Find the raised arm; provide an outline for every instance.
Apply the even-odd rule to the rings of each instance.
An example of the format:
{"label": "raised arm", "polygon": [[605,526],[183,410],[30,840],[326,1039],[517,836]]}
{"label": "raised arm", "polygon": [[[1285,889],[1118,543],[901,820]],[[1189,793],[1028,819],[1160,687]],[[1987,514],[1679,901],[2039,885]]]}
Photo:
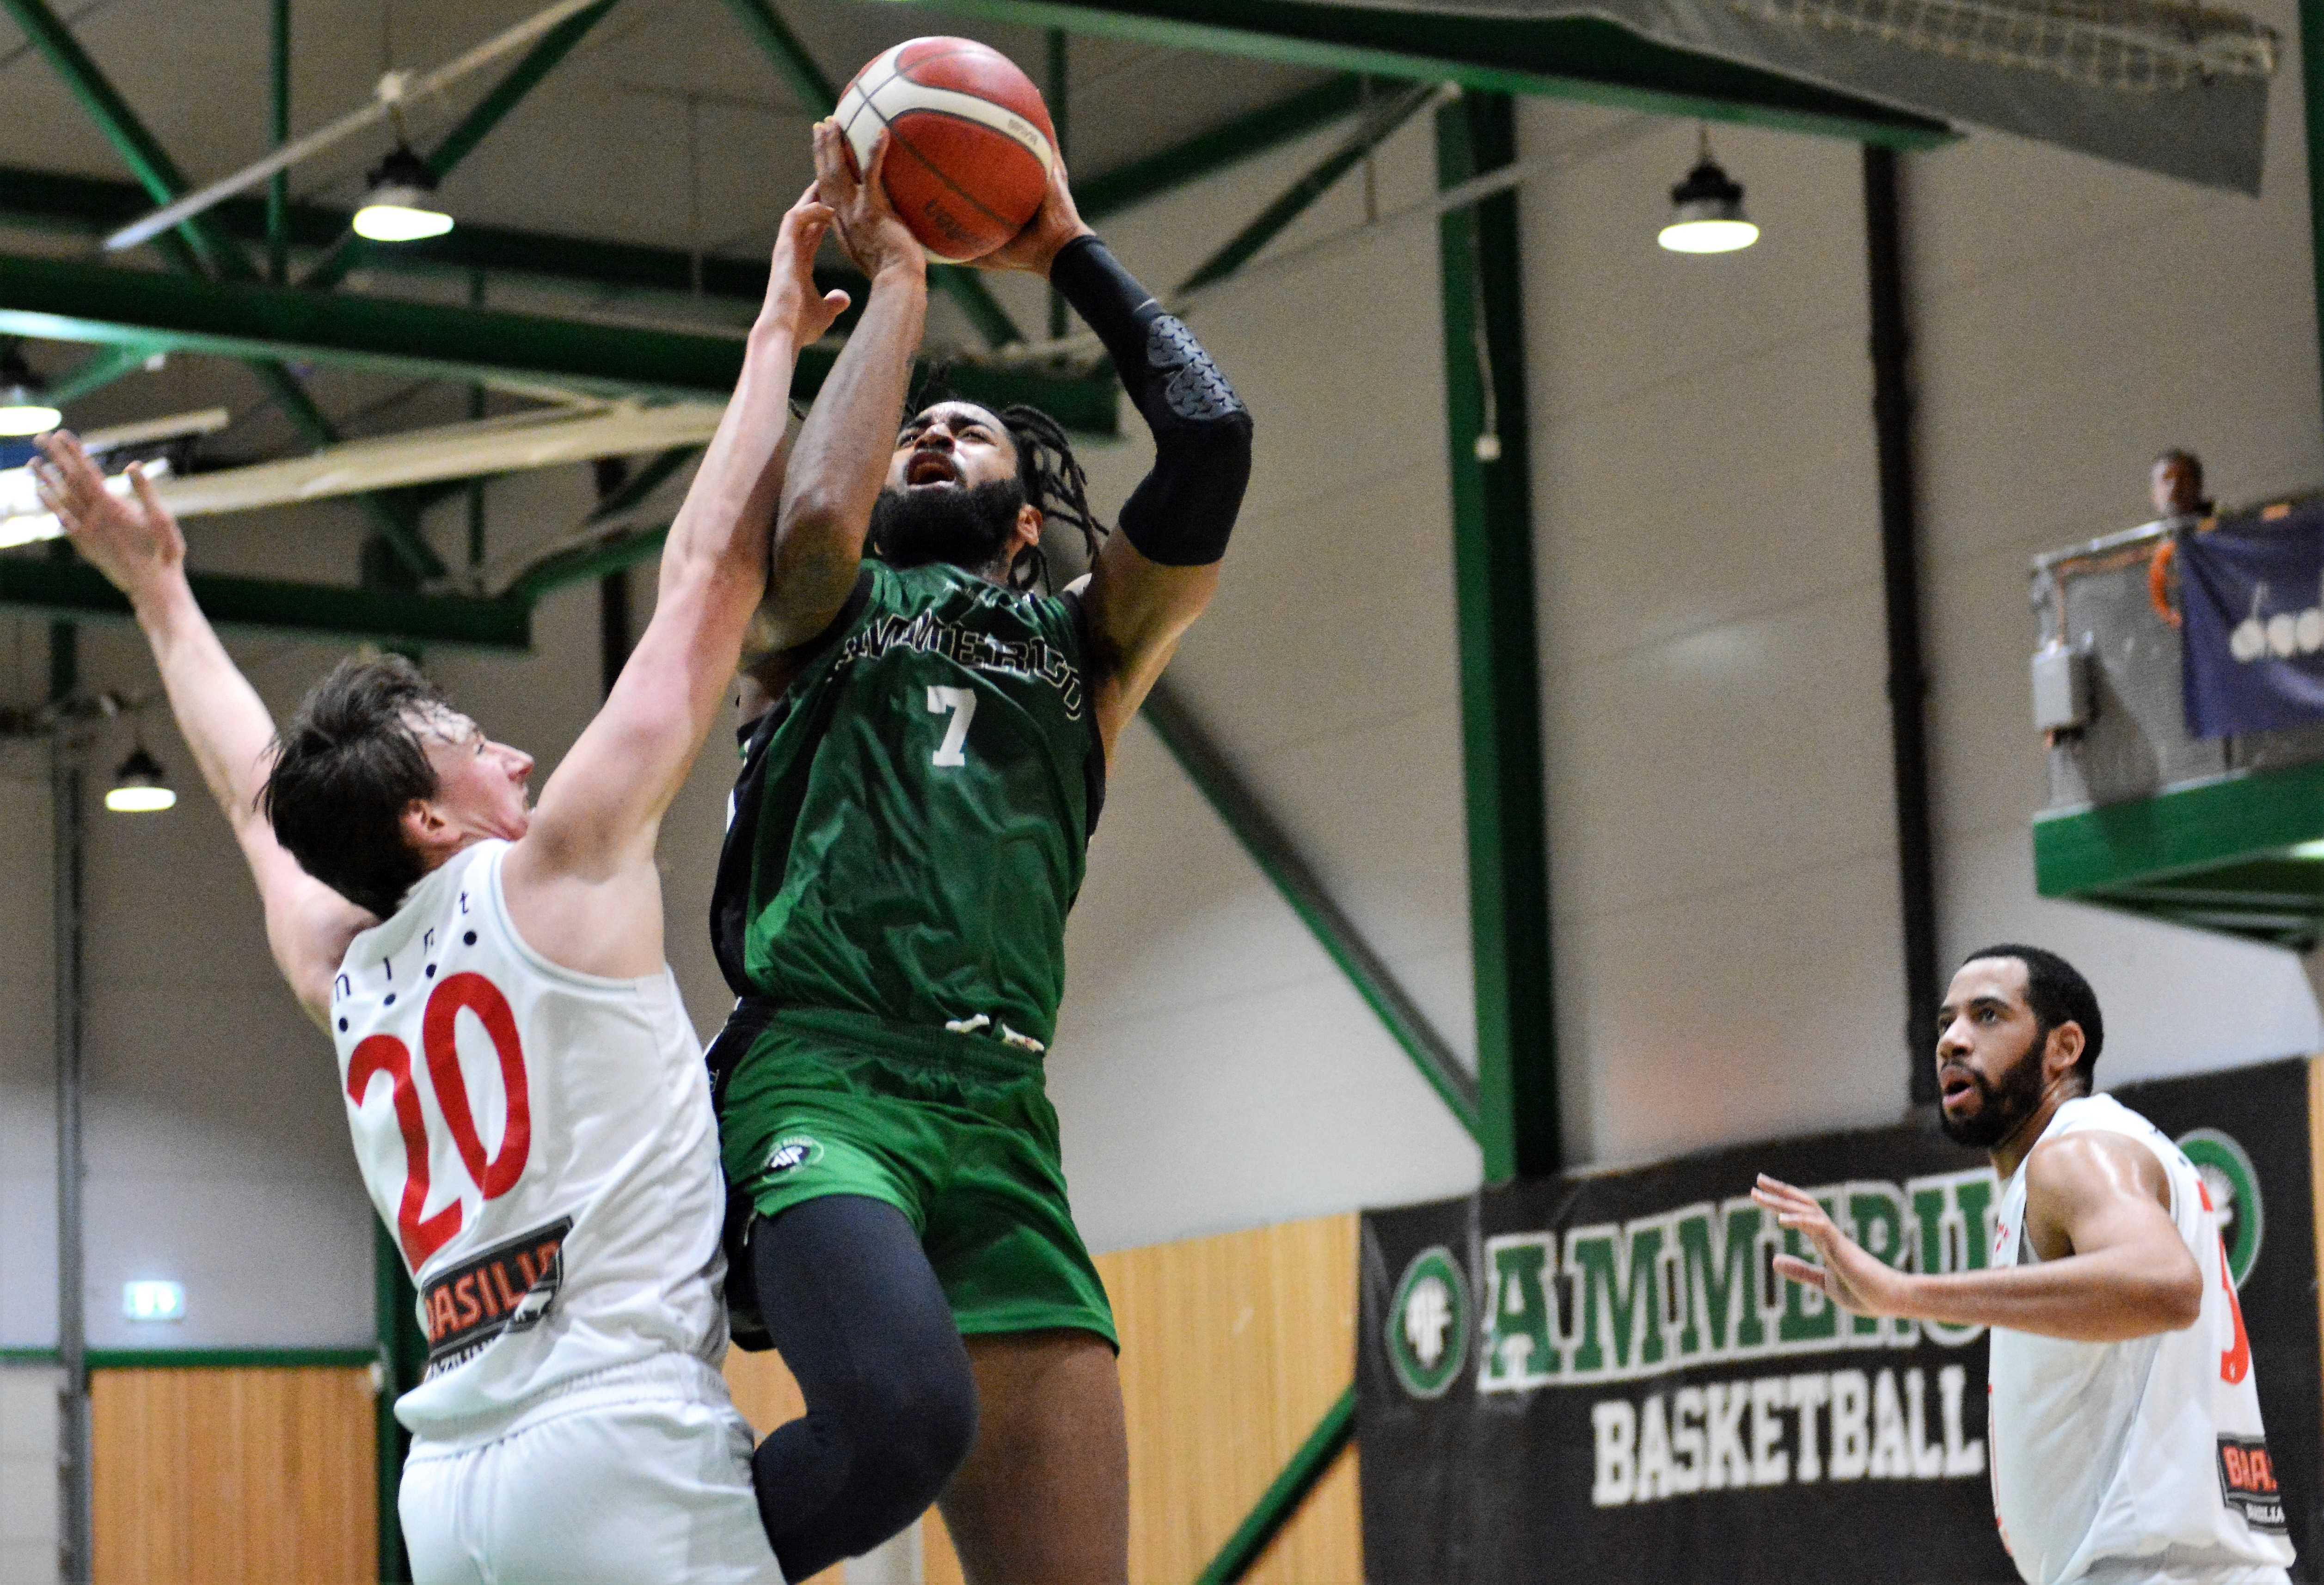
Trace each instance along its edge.
{"label": "raised arm", "polygon": [[855,585],[872,511],[881,490],[925,323],[927,300],[926,254],[890,208],[880,176],[890,143],[883,135],[860,179],[852,170],[837,124],[826,119],[814,129],[818,191],[833,210],[843,245],[871,281],[866,306],[801,428],[782,495],[766,593],[751,636],[752,668],[758,682],[771,694],[784,684],[782,652],[819,636],[840,613]]}
{"label": "raised arm", "polygon": [[2153,1153],[2124,1135],[2070,1134],[2038,1147],[2027,1156],[2027,1225],[2021,1232],[2044,1257],[2040,1263],[1958,1273],[1918,1274],[1893,1270],[1838,1230],[1812,1195],[1762,1175],[1753,1197],[1814,1247],[1821,1267],[1784,1254],[1775,1258],[1781,1276],[1817,1288],[1850,1311],[1966,1325],[1995,1326],[2070,1341],[2112,1342],[2188,1327],[2201,1314],[2202,1277],[2168,1212],[2169,1182]]}
{"label": "raised arm", "polygon": [[782,218],[765,305],[749,334],[742,376],[664,545],[655,612],[603,708],[544,788],[530,827],[507,861],[504,876],[513,920],[530,945],[563,966],[617,977],[650,973],[661,962],[661,908],[653,852],[659,823],[718,715],[765,579],[770,534],[784,472],[789,392],[797,350],[822,336],[848,301],[844,292],[818,293],[811,276],[812,257],[833,217],[810,190]]}
{"label": "raised arm", "polygon": [[58,515],[78,551],[127,596],[154,658],[176,720],[248,863],[262,898],[272,954],[306,1011],[320,1024],[327,1016],[332,979],[352,937],[374,922],[368,913],[309,875],[278,843],[256,803],[272,761],[274,727],[265,705],[229,658],[196,602],[184,570],[185,545],[181,531],[138,469],[132,467],[133,499],[108,494],[99,472],[72,434],[59,431],[40,439],[43,459],[35,465],[42,501]]}
{"label": "raised arm", "polygon": [[1044,275],[1101,338],[1130,396],[1155,438],[1156,462],[1119,513],[1119,530],[1102,547],[1084,596],[1094,654],[1096,720],[1110,757],[1120,731],[1159,677],[1183,634],[1209,604],[1250,473],[1252,426],[1249,411],[1186,325],[1162,309],[1077,215],[1062,166],[1057,165],[1042,208],[1025,231],[988,263]]}

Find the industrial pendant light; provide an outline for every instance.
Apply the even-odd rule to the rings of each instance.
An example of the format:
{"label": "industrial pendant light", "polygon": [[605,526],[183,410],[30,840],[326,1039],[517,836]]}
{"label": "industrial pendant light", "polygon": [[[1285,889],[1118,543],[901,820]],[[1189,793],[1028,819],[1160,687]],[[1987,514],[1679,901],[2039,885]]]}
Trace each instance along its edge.
{"label": "industrial pendant light", "polygon": [[1658,244],[1668,251],[1693,253],[1725,253],[1748,247],[1758,239],[1759,228],[1746,217],[1743,207],[1744,190],[1711,158],[1706,127],[1701,133],[1698,162],[1683,181],[1672,189],[1673,219],[1659,231]]}
{"label": "industrial pendant light", "polygon": [[446,234],[454,227],[453,217],[433,207],[431,200],[438,181],[433,171],[407,144],[400,143],[368,176],[369,189],[364,203],[353,217],[352,226],[357,235],[374,242],[397,243],[426,239]]}
{"label": "industrial pendant light", "polygon": [[162,766],[140,742],[123,761],[105,798],[106,809],[118,813],[140,813],[165,811],[175,806],[176,795],[167,783]]}
{"label": "industrial pendant light", "polygon": [[0,437],[23,437],[36,435],[59,427],[62,417],[60,410],[46,401],[45,387],[23,358],[20,346],[12,342],[0,355]]}

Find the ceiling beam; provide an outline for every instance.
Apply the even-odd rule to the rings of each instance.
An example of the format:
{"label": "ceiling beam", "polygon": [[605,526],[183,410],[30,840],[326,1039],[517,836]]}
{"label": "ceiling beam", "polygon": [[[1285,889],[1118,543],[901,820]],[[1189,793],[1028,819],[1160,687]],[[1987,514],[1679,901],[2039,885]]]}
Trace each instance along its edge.
{"label": "ceiling beam", "polygon": [[[763,299],[769,270],[763,259],[699,258],[684,250],[464,221],[442,237],[408,244],[372,244],[356,239],[345,249],[348,273],[360,270],[417,276],[467,275],[472,272],[619,292],[714,299],[753,308]],[[1346,73],[1111,170],[1074,180],[1076,205],[1085,218],[1095,222],[1176,191],[1284,145],[1356,112],[1365,97],[1364,78]],[[135,183],[56,171],[0,166],[0,223],[76,236],[105,235],[151,210],[152,201]],[[348,231],[349,211],[294,202],[285,215],[290,244],[300,252],[337,251]],[[267,239],[267,208],[262,198],[236,198],[223,201],[205,217],[235,240],[255,244]],[[861,281],[835,277],[825,283],[846,286],[861,301]]]}
{"label": "ceiling beam", "polygon": [[[0,255],[0,335],[255,360],[293,360],[396,375],[473,382],[510,377],[611,396],[725,399],[739,377],[744,348],[741,336],[659,330],[383,298],[325,294],[254,282],[213,282],[144,270]],[[956,363],[944,373],[956,394],[990,404],[1026,401],[1043,407],[1070,429],[1102,435],[1114,434],[1117,383],[1108,369],[1065,375],[1032,366],[999,369]],[[835,358],[835,350],[821,345],[801,350],[794,393],[811,397]]]}
{"label": "ceiling beam", "polygon": [[[0,4],[55,70],[155,202],[167,204],[184,195],[189,185],[161,145],[62,22],[40,0],[0,0]],[[174,268],[198,279],[205,269],[223,280],[251,281],[259,273],[238,244],[198,214],[153,240]],[[250,365],[273,402],[310,446],[319,448],[338,440],[335,427],[286,368],[262,359]],[[439,576],[445,569],[409,517],[376,496],[364,496],[357,501],[399,562],[419,577]],[[95,388],[88,376],[102,370],[80,370],[82,393]]]}
{"label": "ceiling beam", "polygon": [[[787,84],[799,106],[816,117],[829,115],[836,106],[838,94],[810,52],[774,10],[769,0],[725,0],[727,7]],[[991,347],[1023,341],[1022,333],[975,271],[958,266],[930,263],[930,285],[947,293]]]}
{"label": "ceiling beam", "polygon": [[1176,48],[1235,54],[1317,69],[1455,82],[1471,88],[1574,100],[1675,117],[1741,123],[1908,150],[1950,142],[1954,134],[1942,123],[1762,70],[1661,45],[1599,18],[1432,15],[1424,30],[1408,13],[1323,0],[897,0],[956,14],[1029,27],[1056,27]]}
{"label": "ceiling beam", "polygon": [[[1365,80],[1355,74],[1342,74],[1175,145],[1085,180],[1076,177],[1074,184],[1076,207],[1085,219],[1094,222],[1192,184],[1295,140],[1355,112],[1365,98]],[[0,173],[0,196],[6,191],[5,173]]]}
{"label": "ceiling beam", "polygon": [[[616,0],[604,0],[567,18],[537,41],[522,59],[424,156],[424,163],[439,182],[448,176],[613,7]],[[370,252],[352,230],[344,228],[321,260],[300,283],[313,290],[336,287]]]}
{"label": "ceiling beam", "polygon": [[1233,274],[1293,223],[1346,174],[1435,97],[1438,90],[1427,84],[1404,84],[1370,108],[1365,116],[1319,163],[1303,174],[1262,212],[1196,268],[1176,290],[1180,295],[1197,291]]}
{"label": "ceiling beam", "polygon": [[[204,613],[223,630],[247,629],[327,640],[357,640],[511,650],[529,649],[530,604],[524,600],[411,593],[379,587],[323,585],[192,573],[189,579]],[[56,561],[42,556],[0,556],[0,610],[39,613],[47,616],[130,620],[129,602],[94,568],[78,560]]]}

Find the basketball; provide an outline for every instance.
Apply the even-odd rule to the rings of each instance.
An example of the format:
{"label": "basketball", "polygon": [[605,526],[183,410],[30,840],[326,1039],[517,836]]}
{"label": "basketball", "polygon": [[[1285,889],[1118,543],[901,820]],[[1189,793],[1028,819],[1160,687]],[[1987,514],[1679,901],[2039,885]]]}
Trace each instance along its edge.
{"label": "basketball", "polygon": [[951,263],[974,260],[1000,247],[1021,230],[1039,209],[1055,155],[1055,131],[1047,107],[1036,86],[1010,59],[990,47],[965,38],[936,36],[909,40],[878,55],[846,86],[835,113],[858,171],[865,169],[883,127],[893,135],[883,174],[888,193],[899,216],[934,259]]}

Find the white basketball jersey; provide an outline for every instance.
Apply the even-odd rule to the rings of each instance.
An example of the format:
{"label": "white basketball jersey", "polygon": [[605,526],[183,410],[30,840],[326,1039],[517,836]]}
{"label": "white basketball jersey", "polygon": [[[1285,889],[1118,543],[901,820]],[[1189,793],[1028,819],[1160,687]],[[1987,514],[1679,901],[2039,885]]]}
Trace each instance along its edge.
{"label": "white basketball jersey", "polygon": [[420,882],[393,917],[354,939],[334,985],[331,1017],[356,1156],[374,1204],[395,1234],[416,1285],[430,1354],[423,1380],[397,1403],[398,1418],[418,1436],[461,1439],[508,1430],[541,1396],[586,1377],[673,1351],[718,1367],[727,1347],[724,1309],[718,1302],[724,1197],[716,1131],[700,1048],[669,970],[636,981],[586,976],[549,963],[521,940],[506,911],[500,874],[508,843],[489,840],[466,849]]}
{"label": "white basketball jersey", "polygon": [[[2200,1317],[2189,1328],[2109,1344],[2070,1341],[1999,1328],[1991,1330],[1989,1442],[1996,1505],[2004,1540],[2028,1585],[2091,1580],[2282,1582],[2294,1553],[2286,1538],[2282,1502],[2265,1444],[2249,1344],[2209,1195],[2195,1167],[2165,1135],[2108,1095],[2072,1099],[2061,1106],[2041,1138],[2095,1129],[2136,1138],[2161,1160],[2171,1184],[2172,1218],[2204,1280]],[[2023,1233],[2027,1190],[2023,1165],[2004,1185],[1997,1218],[1996,1267],[2039,1263]]]}

